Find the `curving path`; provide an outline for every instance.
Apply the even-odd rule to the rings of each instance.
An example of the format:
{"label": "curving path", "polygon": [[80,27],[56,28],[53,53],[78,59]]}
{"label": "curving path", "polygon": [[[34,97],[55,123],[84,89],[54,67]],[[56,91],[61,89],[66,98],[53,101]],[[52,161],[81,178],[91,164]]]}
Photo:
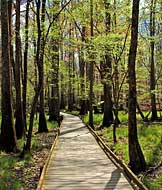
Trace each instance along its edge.
{"label": "curving path", "polygon": [[107,157],[87,128],[83,124],[79,117],[68,114],[64,114],[64,119],[62,125],[61,131],[57,145],[52,154],[50,161],[48,165],[43,183],[43,187],[42,190],[129,190],[133,189],[126,178],[123,174]]}

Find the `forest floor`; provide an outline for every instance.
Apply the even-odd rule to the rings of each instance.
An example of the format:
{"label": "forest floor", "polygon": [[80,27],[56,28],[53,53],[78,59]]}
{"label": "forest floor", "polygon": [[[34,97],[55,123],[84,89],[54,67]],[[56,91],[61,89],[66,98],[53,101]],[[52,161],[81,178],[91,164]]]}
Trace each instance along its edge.
{"label": "forest floor", "polygon": [[29,161],[26,162],[25,167],[21,163],[17,163],[16,167],[14,167],[14,171],[21,184],[21,190],[35,190],[37,187],[42,169],[47,159],[48,155],[53,143],[56,136],[57,131],[56,129],[54,130],[49,130],[49,132],[47,133],[45,133],[34,135],[33,139],[32,152],[32,157],[29,158]]}
{"label": "forest floor", "polygon": [[11,153],[13,154],[7,154],[3,152],[0,152],[0,164],[1,168],[0,175],[0,190],[31,190],[36,190],[39,180],[41,172],[46,160],[57,133],[57,128],[52,128],[54,129],[49,129],[49,133],[44,133],[34,134],[32,139],[32,143],[31,154],[33,155],[26,155],[24,159],[19,158],[17,154]]}

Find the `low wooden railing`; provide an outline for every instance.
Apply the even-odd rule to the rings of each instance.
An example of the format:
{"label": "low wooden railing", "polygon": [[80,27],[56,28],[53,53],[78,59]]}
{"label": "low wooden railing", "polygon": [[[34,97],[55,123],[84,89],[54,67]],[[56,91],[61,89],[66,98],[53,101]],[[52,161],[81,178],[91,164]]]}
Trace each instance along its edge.
{"label": "low wooden railing", "polygon": [[105,143],[101,138],[102,137],[98,136],[96,132],[88,125],[87,126],[87,127],[92,134],[95,138],[98,143],[101,147],[112,162],[125,173],[133,187],[136,189],[143,190],[148,190],[148,189],[138,178],[130,169],[124,162],[115,155],[112,151]]}

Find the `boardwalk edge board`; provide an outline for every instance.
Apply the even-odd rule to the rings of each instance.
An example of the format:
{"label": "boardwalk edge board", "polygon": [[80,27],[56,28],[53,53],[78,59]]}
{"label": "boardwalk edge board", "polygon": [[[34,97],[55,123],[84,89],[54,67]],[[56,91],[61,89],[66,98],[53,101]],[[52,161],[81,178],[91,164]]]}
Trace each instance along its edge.
{"label": "boardwalk edge board", "polygon": [[140,190],[148,190],[148,189],[138,178],[123,161],[118,158],[104,142],[97,134],[89,125],[86,125],[86,126],[95,138],[98,143],[106,154],[116,166],[123,170],[129,179],[130,181],[131,182],[133,181],[134,183],[133,185],[132,182],[131,185],[136,189],[138,188],[133,186],[135,186],[134,184],[136,184]]}
{"label": "boardwalk edge board", "polygon": [[37,190],[44,190],[42,189],[44,177],[46,172],[47,168],[48,165],[53,151],[56,145],[58,138],[58,132],[55,138],[54,142],[51,148],[47,159],[43,167],[43,170],[42,170],[40,178],[37,186]]}
{"label": "boardwalk edge board", "polygon": [[49,164],[50,159],[52,155],[52,153],[54,149],[56,146],[58,139],[58,138],[60,134],[60,129],[62,126],[63,121],[62,120],[61,125],[58,129],[56,136],[54,140],[54,142],[51,148],[47,159],[43,167],[43,170],[42,170],[40,178],[37,186],[37,190],[43,190],[43,183],[44,179],[48,164]]}

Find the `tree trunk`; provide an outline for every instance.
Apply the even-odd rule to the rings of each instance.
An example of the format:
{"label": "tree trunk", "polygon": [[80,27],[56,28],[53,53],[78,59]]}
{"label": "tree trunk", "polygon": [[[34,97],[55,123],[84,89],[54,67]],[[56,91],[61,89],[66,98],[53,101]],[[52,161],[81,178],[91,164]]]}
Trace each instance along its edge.
{"label": "tree trunk", "polygon": [[[74,104],[74,89],[73,80],[74,74],[73,72],[74,52],[73,52],[71,43],[70,41],[69,48],[69,63],[68,68],[69,66],[68,70],[69,68],[69,81],[68,96],[68,110],[71,112],[73,110]],[[73,30],[71,22],[70,24],[69,39],[70,40],[72,39],[73,35]]]}
{"label": "tree trunk", "polygon": [[72,50],[69,50],[69,66],[68,64],[69,69],[68,67],[69,71],[69,77],[68,92],[68,110],[71,112],[73,108],[73,98],[72,83],[72,52],[70,52]]}
{"label": "tree trunk", "polygon": [[[80,89],[81,93],[80,106],[80,115],[85,115],[87,112],[87,103],[86,96],[85,81],[85,66],[84,53],[84,49],[83,51],[84,46],[82,44],[79,57],[79,61],[80,75]],[[84,25],[82,28],[82,41],[84,44],[85,40],[85,36],[86,28]]]}
{"label": "tree trunk", "polygon": [[65,93],[65,85],[63,81],[64,81],[64,77],[62,73],[61,75],[61,91],[60,104],[60,109],[65,109],[66,104],[65,101],[66,103],[65,98],[66,100]]}
{"label": "tree trunk", "polygon": [[44,106],[44,50],[45,46],[44,37],[45,33],[44,35],[44,28],[45,16],[45,12],[46,0],[42,0],[42,10],[41,27],[43,28],[39,28],[38,26],[38,30],[42,30],[38,32],[42,35],[40,35],[40,44],[39,65],[38,69],[39,75],[39,82],[41,86],[40,96],[40,100],[39,115],[39,121],[38,132],[40,133],[44,132],[48,132],[46,120]]}
{"label": "tree trunk", "polygon": [[[60,109],[59,92],[59,49],[58,38],[52,40],[52,44],[51,45],[53,50],[52,53],[53,54],[52,57],[52,71],[51,88],[51,95],[49,109],[49,121],[58,121],[59,119],[60,113]],[[57,28],[57,27],[58,26],[54,27]],[[57,26],[57,23],[56,24]]]}
{"label": "tree trunk", "polygon": [[0,147],[7,152],[11,152],[17,149],[16,133],[13,124],[13,116],[11,100],[11,75],[10,71],[11,67],[10,58],[10,41],[9,28],[9,24],[8,7],[7,0],[3,0],[2,2],[1,0],[1,27],[2,47],[2,94],[2,109],[1,107],[2,115],[1,129],[0,140]]}
{"label": "tree trunk", "polygon": [[[93,88],[94,72],[94,64],[93,55],[91,52],[90,59],[91,57],[89,68],[89,79],[90,85],[89,89],[90,87],[89,92],[89,125],[90,125],[92,129],[94,129],[93,120]],[[93,25],[93,0],[90,0],[90,12],[91,16],[90,21],[91,34],[91,38],[93,38],[94,34]]]}
{"label": "tree trunk", "polygon": [[16,116],[15,127],[16,131],[17,139],[21,139],[24,133],[24,123],[23,112],[22,103],[21,86],[21,76],[20,71],[22,59],[21,61],[21,47],[20,30],[20,0],[16,0],[16,32],[15,30],[16,36],[16,46],[15,61],[16,59],[15,66],[15,79],[16,97],[16,103],[15,118]]}
{"label": "tree trunk", "polygon": [[13,3],[12,0],[11,0],[9,1],[8,2],[8,9],[9,23],[9,28],[10,42],[10,59],[11,65],[13,68],[13,77],[12,75],[12,71],[11,74],[11,83],[14,78],[14,82],[15,80],[15,64],[13,52],[13,46],[12,42],[13,34],[12,17],[12,7]]}
{"label": "tree trunk", "polygon": [[[36,107],[38,102],[38,98],[39,98],[42,86],[41,81],[42,80],[39,80],[37,85],[37,81],[35,81],[35,94],[32,102],[30,116],[29,122],[29,126],[27,138],[26,143],[23,150],[22,155],[23,157],[26,152],[30,152],[31,146],[32,134],[33,130],[34,116],[36,111]],[[39,73],[40,71],[40,58],[39,60],[40,50],[41,33],[40,26],[40,0],[38,0],[37,5],[37,15],[36,13],[37,19],[37,27],[38,31],[37,42],[36,44],[34,39],[34,46],[35,60],[34,64],[35,68],[37,65]],[[40,77],[40,72],[39,75]]]}
{"label": "tree trunk", "polygon": [[112,105],[111,94],[110,90],[111,88],[109,84],[104,84],[104,114],[102,123],[102,127],[109,127],[113,122],[113,118]]}
{"label": "tree trunk", "polygon": [[26,115],[26,102],[27,86],[27,64],[28,60],[27,62],[28,54],[28,23],[29,17],[28,19],[29,15],[29,4],[30,6],[29,0],[27,2],[26,9],[25,26],[25,44],[24,59],[24,64],[23,79],[23,108],[24,124],[27,131]]}
{"label": "tree trunk", "polygon": [[[112,64],[111,63],[112,60],[109,51],[109,47],[105,47],[105,61],[103,62],[101,62],[101,69],[103,73],[101,78],[102,78],[104,82],[103,81],[104,87],[104,114],[103,118],[102,127],[109,127],[113,122],[113,111],[112,94],[112,86],[110,81],[111,81]],[[111,17],[109,12],[109,8],[110,4],[109,3],[105,1],[105,16],[106,34],[108,35],[110,31],[110,25]]]}
{"label": "tree trunk", "polygon": [[132,20],[131,37],[131,43],[129,52],[128,65],[128,72],[129,88],[128,107],[128,130],[129,150],[129,165],[132,171],[136,173],[141,172],[139,171],[144,171],[146,167],[146,163],[140,145],[138,141],[137,129],[136,116],[136,102],[137,104],[136,95],[137,95],[136,90],[136,83],[135,64],[137,48],[138,29],[138,25],[139,5],[139,0],[133,0]]}
{"label": "tree trunk", "polygon": [[42,66],[40,66],[39,71],[39,80],[40,82],[42,87],[40,93],[40,100],[39,115],[39,120],[38,133],[47,132],[48,132],[46,120],[44,106],[44,83],[43,85],[44,79],[44,72]]}
{"label": "tree trunk", "polygon": [[[32,103],[30,117],[29,124],[29,128],[27,138],[26,143],[23,150],[22,154],[26,154],[24,153],[26,152],[30,152],[31,145],[32,135],[33,128],[34,116],[36,110],[36,106],[38,101],[38,98],[40,94],[41,88],[41,86],[40,83],[35,91],[35,93]],[[21,155],[23,156],[25,155]]]}
{"label": "tree trunk", "polygon": [[154,0],[151,0],[150,18],[150,39],[151,37],[150,43],[151,55],[150,59],[151,63],[150,78],[150,83],[151,99],[151,110],[152,114],[151,119],[153,121],[157,119],[158,118],[157,114],[156,103],[155,88],[156,90],[155,74],[155,68],[154,53],[155,41],[154,43],[155,31],[155,10],[156,0],[155,1],[154,3]]}
{"label": "tree trunk", "polygon": [[[65,89],[64,78],[64,76],[61,72],[60,77],[60,84],[61,82],[60,87],[61,88],[60,91],[61,91],[60,94],[60,109],[65,109],[66,103],[65,91],[66,87]],[[64,55],[63,46],[61,43],[60,48],[60,61],[63,61],[64,59]],[[63,37],[62,35],[61,38]]]}

